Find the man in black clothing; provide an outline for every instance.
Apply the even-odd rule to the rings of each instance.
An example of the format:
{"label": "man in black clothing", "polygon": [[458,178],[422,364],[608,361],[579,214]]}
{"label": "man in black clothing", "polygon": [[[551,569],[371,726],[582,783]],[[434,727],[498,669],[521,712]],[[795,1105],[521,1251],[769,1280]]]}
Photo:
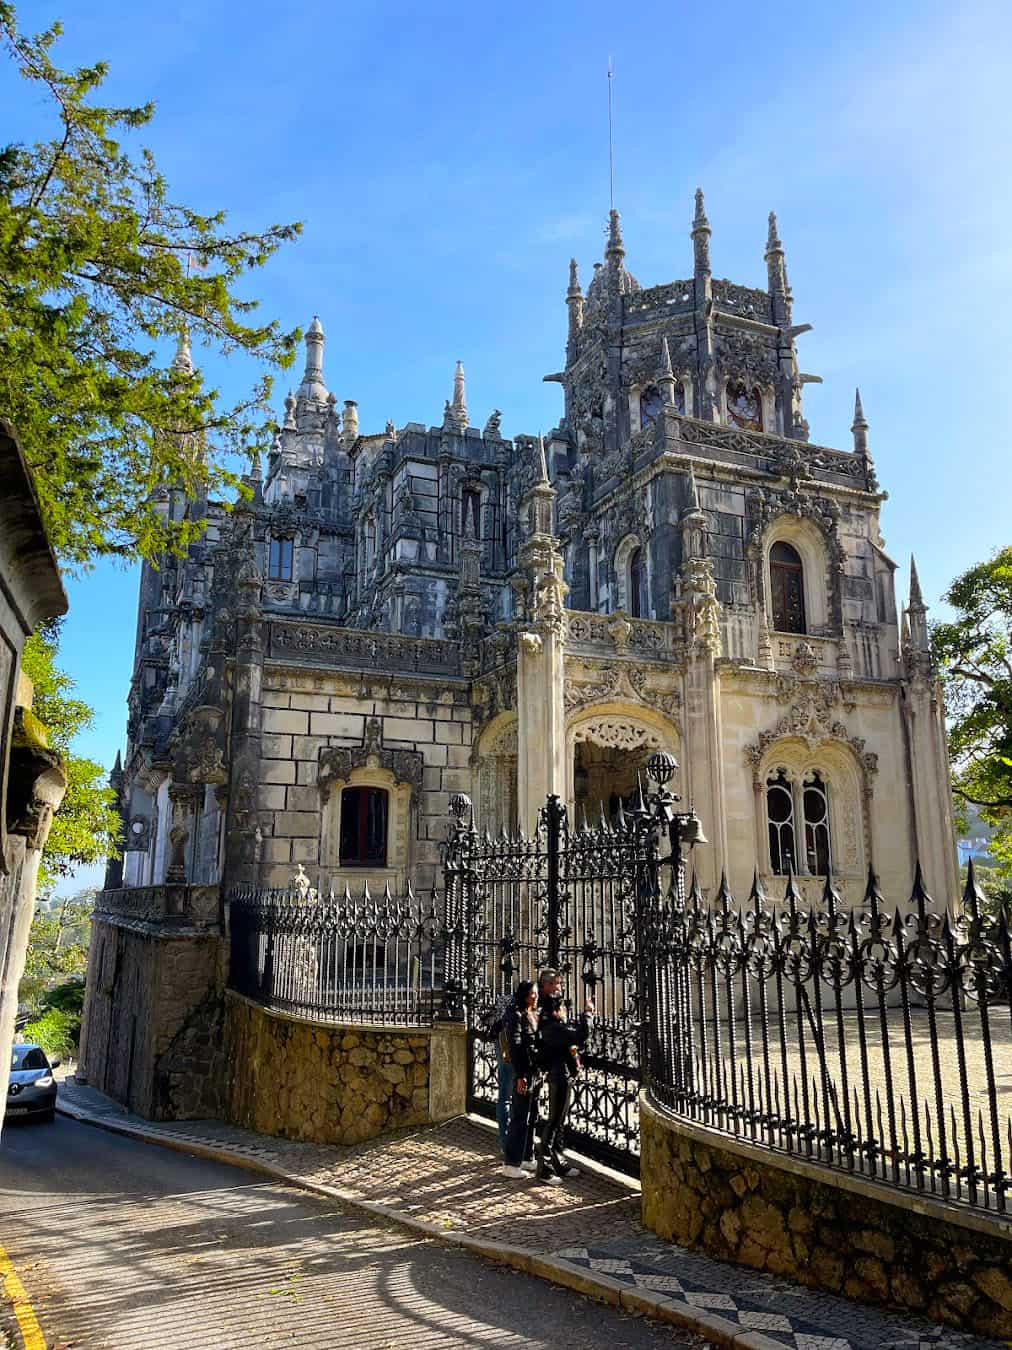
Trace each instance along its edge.
{"label": "man in black clothing", "polygon": [[588,1039],[595,1004],[588,998],[584,1012],[575,1024],[566,1018],[558,972],[550,969],[541,972],[539,979],[539,1019],[538,1023],[539,1061],[548,1081],[549,1097],[548,1108],[537,1149],[538,1179],[547,1184],[558,1184],[567,1177],[578,1175],[578,1170],[566,1160],[564,1152],[564,1129],[572,1092],[572,1081],[579,1071],[578,1051]]}

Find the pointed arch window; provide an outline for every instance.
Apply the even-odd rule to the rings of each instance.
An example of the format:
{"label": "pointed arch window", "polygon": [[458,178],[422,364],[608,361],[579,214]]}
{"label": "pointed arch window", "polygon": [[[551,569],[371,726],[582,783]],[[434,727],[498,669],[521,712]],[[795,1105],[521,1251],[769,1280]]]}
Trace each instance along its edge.
{"label": "pointed arch window", "polygon": [[751,388],[742,381],[728,383],[726,390],[726,400],[728,416],[730,423],[742,429],[762,431],[763,427],[762,400],[760,392],[757,388]]}
{"label": "pointed arch window", "polygon": [[814,875],[825,876],[829,874],[831,863],[829,808],[827,785],[817,769],[807,776],[802,791],[802,809],[804,821],[805,861],[808,872]]}
{"label": "pointed arch window", "polygon": [[804,596],[804,578],[802,561],[796,549],[785,541],[777,541],[770,550],[770,576],[772,623],[773,629],[778,632],[803,634],[807,632]]}
{"label": "pointed arch window", "polygon": [[630,555],[629,564],[628,590],[629,594],[629,610],[631,617],[637,618],[641,617],[642,606],[641,595],[643,580],[643,556],[641,547],[636,547]]}
{"label": "pointed arch window", "polygon": [[793,786],[782,768],[776,775],[768,779],[766,785],[766,800],[771,870],[775,875],[787,873],[789,864],[796,867],[795,818]]}
{"label": "pointed arch window", "polygon": [[655,385],[651,385],[640,392],[639,406],[640,426],[641,430],[645,430],[654,424],[659,416],[663,407],[663,397],[659,388]]}

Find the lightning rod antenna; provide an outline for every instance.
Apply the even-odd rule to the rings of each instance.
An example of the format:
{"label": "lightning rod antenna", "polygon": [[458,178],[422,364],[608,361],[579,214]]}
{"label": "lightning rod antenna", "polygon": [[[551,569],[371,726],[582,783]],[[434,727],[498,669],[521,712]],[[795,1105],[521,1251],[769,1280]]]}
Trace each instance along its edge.
{"label": "lightning rod antenna", "polygon": [[614,210],[614,175],[613,142],[613,64],[611,56],[609,56],[608,65],[608,123],[609,145],[609,209]]}

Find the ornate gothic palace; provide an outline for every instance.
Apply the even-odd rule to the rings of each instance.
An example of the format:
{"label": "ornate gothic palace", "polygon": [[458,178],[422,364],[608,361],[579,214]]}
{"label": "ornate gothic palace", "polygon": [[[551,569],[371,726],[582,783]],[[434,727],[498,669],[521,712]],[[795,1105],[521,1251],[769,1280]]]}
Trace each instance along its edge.
{"label": "ornate gothic palace", "polygon": [[546,378],[562,386],[564,416],[548,437],[502,436],[499,411],[472,427],[459,363],[440,425],[360,430],[356,402],[339,403],[324,381],[324,329],[314,318],[306,338],[306,366],[264,470],[256,464],[234,509],[166,491],[160,510],[206,516],[206,531],[185,557],[143,569],[125,759],[115,772],[125,830],[125,859],[111,866],[107,888],[288,882],[300,863],[315,884],[428,885],[435,879],[451,793],[472,795],[480,827],[530,826],[547,793],[557,792],[575,813],[612,816],[635,789],[642,763],[657,748],[677,755],[682,796],[697,808],[710,843],[695,856],[704,889],[726,869],[735,889],[794,865],[807,889],[830,867],[845,898],[855,899],[872,864],[890,894],[909,888],[916,855],[938,899],[956,895],[943,713],[915,569],[901,616],[879,522],[882,500],[859,396],[848,451],[810,443],[797,341],[810,325],[796,323],[776,218],[770,215],[764,289],[712,277],[709,226],[699,192],[692,227],[691,277],[645,288],[628,270],[618,214],[612,211],[607,247],[585,291],[570,264],[565,366]]}

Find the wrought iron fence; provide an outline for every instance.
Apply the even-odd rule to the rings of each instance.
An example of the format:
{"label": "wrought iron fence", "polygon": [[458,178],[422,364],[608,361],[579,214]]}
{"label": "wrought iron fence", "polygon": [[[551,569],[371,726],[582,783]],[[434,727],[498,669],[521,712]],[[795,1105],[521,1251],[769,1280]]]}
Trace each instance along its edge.
{"label": "wrought iron fence", "polygon": [[[624,1170],[636,1172],[639,1158],[638,1096],[641,1086],[634,910],[641,870],[650,851],[647,836],[630,817],[595,827],[571,827],[565,807],[556,796],[548,797],[533,834],[516,831],[493,837],[475,830],[469,799],[459,794],[450,803],[458,822],[447,843],[445,870],[447,903],[455,938],[448,966],[449,986],[474,1033],[485,1012],[501,994],[512,994],[519,978],[532,979],[547,965],[560,971],[570,1010],[581,1011],[588,996],[597,1006],[590,1039],[581,1055],[582,1071],[574,1083],[567,1130],[573,1146]],[[469,1038],[469,1108],[492,1116],[498,1096],[496,1048],[472,1034]]]}
{"label": "wrought iron fence", "polygon": [[640,907],[640,941],[646,957],[646,1048],[651,1096],[680,1117],[825,1166],[1002,1213],[1007,1212],[1012,1135],[1006,1096],[1012,1086],[1012,958],[1007,913],[989,912],[970,871],[959,915],[936,909],[917,874],[908,905],[887,908],[871,874],[862,906],[846,910],[828,879],[819,906],[804,906],[789,875],[782,900],[772,900],[756,881],[746,903],[739,908],[723,880],[713,903],[705,902],[696,884],[685,897],[682,861],[675,855],[670,884]]}
{"label": "wrought iron fence", "polygon": [[265,1006],[318,1020],[429,1025],[442,1006],[447,932],[438,913],[435,893],[427,902],[416,897],[409,886],[405,897],[394,898],[388,887],[380,898],[372,897],[366,884],[360,897],[330,895],[320,898],[306,885],[292,891],[239,887],[230,894],[231,988]]}

